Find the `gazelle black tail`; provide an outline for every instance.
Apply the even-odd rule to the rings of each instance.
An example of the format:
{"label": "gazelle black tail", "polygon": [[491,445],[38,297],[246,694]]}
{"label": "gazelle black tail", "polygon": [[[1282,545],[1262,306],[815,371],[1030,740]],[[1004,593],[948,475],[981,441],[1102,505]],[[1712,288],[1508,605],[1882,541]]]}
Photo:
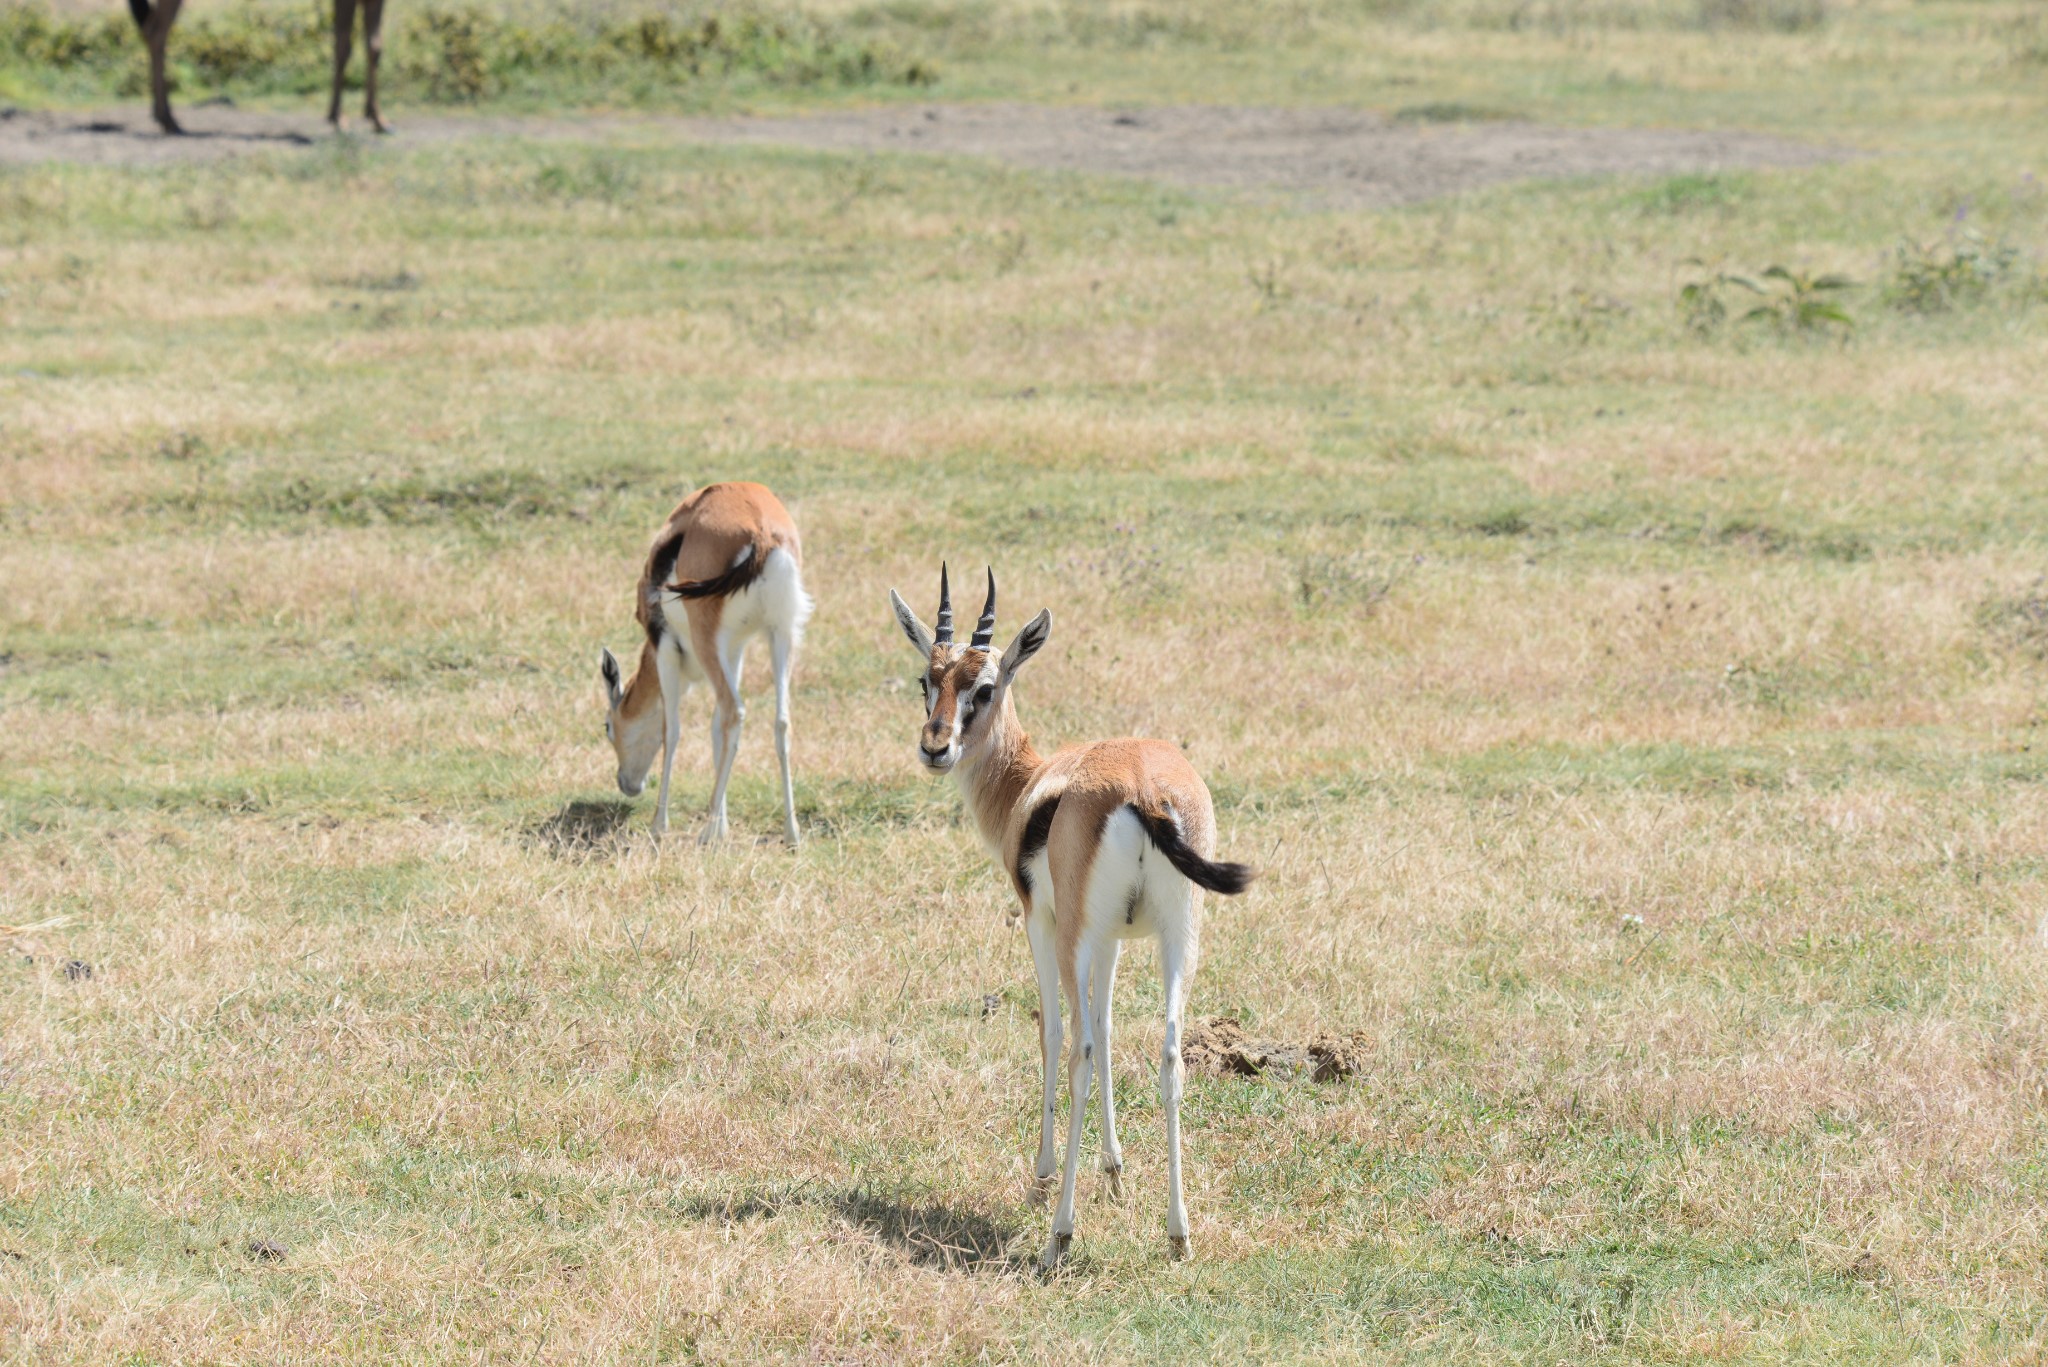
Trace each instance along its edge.
{"label": "gazelle black tail", "polygon": [[757,580],[763,571],[766,555],[763,548],[757,545],[750,548],[746,557],[719,575],[707,579],[670,584],[669,589],[685,599],[724,598],[740,592]]}
{"label": "gazelle black tail", "polygon": [[1206,859],[1188,844],[1172,814],[1165,812],[1149,813],[1133,805],[1131,809],[1142,825],[1151,841],[1178,871],[1198,886],[1225,895],[1236,895],[1244,892],[1257,875],[1257,871],[1247,864]]}

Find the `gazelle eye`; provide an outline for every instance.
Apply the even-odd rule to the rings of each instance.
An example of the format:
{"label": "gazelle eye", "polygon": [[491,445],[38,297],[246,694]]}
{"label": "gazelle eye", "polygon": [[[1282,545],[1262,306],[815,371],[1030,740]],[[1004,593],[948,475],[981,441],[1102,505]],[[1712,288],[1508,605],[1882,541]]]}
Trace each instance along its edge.
{"label": "gazelle eye", "polygon": [[992,697],[994,691],[993,684],[982,684],[975,692],[973,696],[974,705],[978,709],[988,704]]}

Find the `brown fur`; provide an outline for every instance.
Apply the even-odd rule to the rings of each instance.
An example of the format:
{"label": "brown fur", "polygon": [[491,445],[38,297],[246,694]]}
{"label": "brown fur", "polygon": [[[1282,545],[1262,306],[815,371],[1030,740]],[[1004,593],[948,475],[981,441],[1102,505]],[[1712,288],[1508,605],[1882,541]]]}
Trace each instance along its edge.
{"label": "brown fur", "polygon": [[[1189,845],[1205,857],[1213,857],[1215,833],[1212,801],[1204,782],[1176,746],[1161,740],[1126,738],[1063,747],[1049,758],[1041,756],[1016,716],[1011,694],[1007,689],[993,715],[975,717],[962,737],[973,758],[963,758],[969,801],[981,835],[1008,871],[1027,916],[1032,894],[1014,876],[1032,807],[1025,796],[1060,795],[1047,843],[1063,983],[1071,995],[1074,984],[1074,948],[1083,927],[1081,909],[1102,831],[1115,810],[1127,804],[1151,815],[1163,815],[1170,803]],[[988,651],[941,645],[933,651],[928,674],[938,693],[924,731],[929,738],[950,736],[963,697],[972,693],[991,658]]]}
{"label": "brown fur", "polygon": [[[753,547],[753,564],[760,565],[772,549],[782,548],[801,566],[800,536],[791,515],[771,491],[758,483],[734,482],[708,485],[681,501],[654,538],[636,590],[636,618],[649,638],[622,705],[623,716],[638,717],[646,706],[659,706],[661,697],[651,643],[658,633],[668,630],[667,615],[658,608],[664,591],[678,584],[711,580],[725,573],[744,548]],[[716,660],[715,640],[725,603],[720,596],[682,599],[691,637],[683,647],[701,660]],[[730,713],[737,703],[721,670],[711,668],[704,671],[721,709]],[[680,548],[665,580],[659,582],[656,548],[679,536]]]}

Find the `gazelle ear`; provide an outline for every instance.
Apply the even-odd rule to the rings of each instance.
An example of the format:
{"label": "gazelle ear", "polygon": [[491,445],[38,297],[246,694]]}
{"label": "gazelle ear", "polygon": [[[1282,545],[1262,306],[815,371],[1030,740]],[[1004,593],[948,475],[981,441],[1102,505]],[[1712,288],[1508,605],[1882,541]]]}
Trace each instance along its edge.
{"label": "gazelle ear", "polygon": [[606,689],[608,702],[615,707],[623,693],[623,687],[619,663],[607,646],[602,648],[600,665],[601,673]]}
{"label": "gazelle ear", "polygon": [[1003,653],[1001,664],[1002,677],[1006,680],[1045,645],[1050,636],[1051,616],[1049,609],[1043,609],[1024,626]]}
{"label": "gazelle ear", "polygon": [[893,587],[890,591],[890,599],[898,623],[909,642],[923,660],[929,661],[934,645],[933,636]]}

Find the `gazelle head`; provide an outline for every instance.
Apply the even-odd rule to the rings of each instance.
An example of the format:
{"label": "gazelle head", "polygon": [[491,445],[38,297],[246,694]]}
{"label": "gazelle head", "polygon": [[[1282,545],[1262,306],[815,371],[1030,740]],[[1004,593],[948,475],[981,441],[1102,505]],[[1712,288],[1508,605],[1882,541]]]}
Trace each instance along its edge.
{"label": "gazelle head", "polygon": [[894,589],[889,594],[898,623],[924,666],[922,677],[926,718],[919,737],[917,759],[930,772],[940,775],[981,750],[998,730],[1008,702],[1008,689],[1018,670],[1043,647],[1050,635],[1050,610],[1042,610],[1019,633],[999,657],[992,650],[996,608],[996,587],[991,568],[988,573],[986,602],[970,642],[965,647],[955,644],[949,582],[946,568],[942,565],[940,601],[935,631],[928,630]]}
{"label": "gazelle head", "polygon": [[[629,691],[622,679],[619,662],[607,647],[601,653],[601,673],[607,697],[606,734],[618,758],[617,782],[621,792],[628,796],[636,796],[643,790],[649,772],[662,746],[664,725],[661,709],[656,706],[641,706],[636,710],[628,706]],[[643,659],[643,668],[651,669],[653,662]]]}

